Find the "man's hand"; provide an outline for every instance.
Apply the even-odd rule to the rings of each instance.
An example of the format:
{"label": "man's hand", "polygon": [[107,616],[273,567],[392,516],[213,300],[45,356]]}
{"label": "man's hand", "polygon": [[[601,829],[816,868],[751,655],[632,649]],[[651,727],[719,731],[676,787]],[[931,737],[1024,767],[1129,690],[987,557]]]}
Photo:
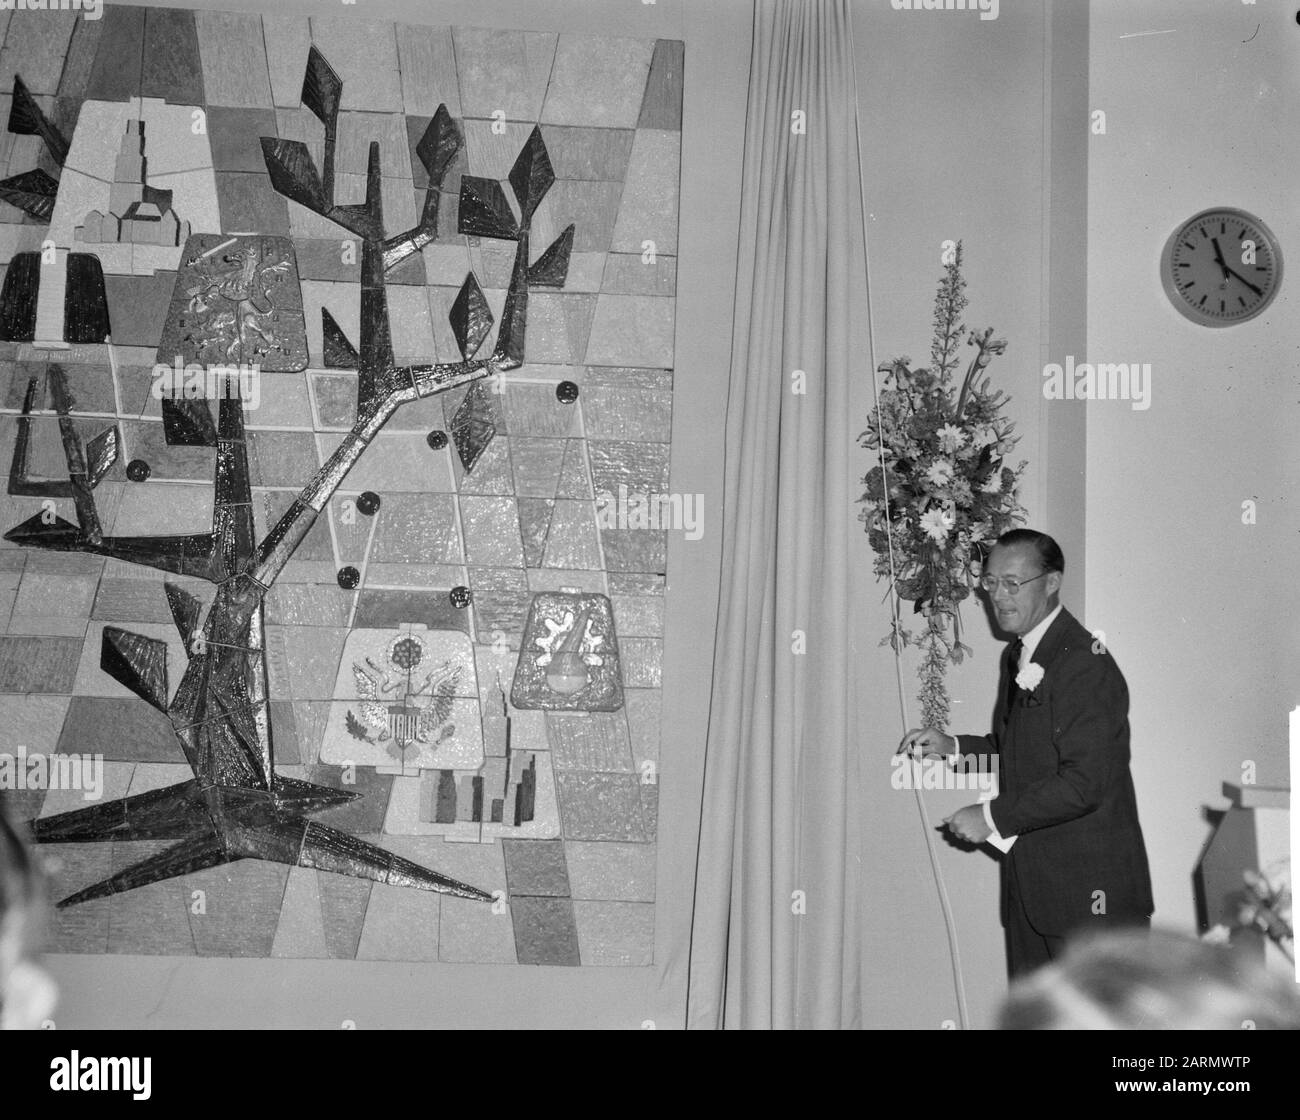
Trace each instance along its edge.
{"label": "man's hand", "polygon": [[986,821],[982,805],[974,804],[962,808],[944,821],[949,830],[956,838],[975,844],[981,843],[990,836],[992,831]]}
{"label": "man's hand", "polygon": [[907,754],[911,757],[938,758],[948,757],[956,753],[958,748],[957,740],[932,727],[910,730],[903,738],[895,754]]}

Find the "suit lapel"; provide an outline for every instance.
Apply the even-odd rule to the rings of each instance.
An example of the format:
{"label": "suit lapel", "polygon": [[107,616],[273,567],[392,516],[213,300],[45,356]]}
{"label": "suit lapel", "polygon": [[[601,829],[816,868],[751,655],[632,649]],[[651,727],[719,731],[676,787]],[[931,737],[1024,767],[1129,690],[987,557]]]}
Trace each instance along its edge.
{"label": "suit lapel", "polygon": [[[1030,661],[1041,666],[1045,674],[1065,643],[1066,636],[1073,626],[1077,624],[1068,611],[1062,608],[1039,642]],[[1017,688],[1010,703],[1004,701],[1003,722],[1008,722],[1023,692]],[[1013,681],[1017,669],[1011,662],[1011,644],[1004,651],[1004,669]],[[1003,693],[1004,697],[1011,691],[1008,687]]]}

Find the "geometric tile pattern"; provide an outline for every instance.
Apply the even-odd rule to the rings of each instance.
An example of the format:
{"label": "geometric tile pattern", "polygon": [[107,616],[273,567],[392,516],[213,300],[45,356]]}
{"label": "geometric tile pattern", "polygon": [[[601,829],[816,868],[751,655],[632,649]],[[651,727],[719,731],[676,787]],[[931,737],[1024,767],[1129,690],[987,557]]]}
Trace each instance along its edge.
{"label": "geometric tile pattern", "polygon": [[[73,243],[72,226],[104,201],[126,121],[144,119],[149,186],[167,190],[196,235],[286,237],[300,273],[308,368],[265,373],[246,417],[254,519],[262,536],[353,425],[358,373],[325,364],[322,310],[357,344],[361,244],[269,184],[260,138],[300,139],[321,168],[325,136],[303,102],[303,65],[314,43],[344,81],[335,178],[341,203],[364,198],[367,143],[377,140],[385,221],[391,230],[417,223],[429,177],[417,147],[442,104],[470,141],[443,180],[437,236],[388,277],[395,364],[460,362],[463,342],[450,315],[471,270],[482,291],[462,298],[484,355],[502,332],[513,246],[460,232],[461,177],[478,175],[512,201],[511,165],[536,123],[555,179],[532,214],[532,260],[575,225],[565,287],[534,290],[524,364],[491,386],[493,438],[467,472],[450,429],[464,392],[408,405],[373,441],[283,571],[266,603],[265,653],[280,774],[365,795],[314,818],[502,898],[500,906],[345,878],[325,871],[244,860],[57,911],[50,946],[68,952],[620,965],[649,964],[653,941],[655,818],[666,530],[602,508],[611,494],[666,491],[671,418],[682,58],[681,43],[362,22],[352,18],[188,12],[109,5],[94,26],[70,11],[8,21],[0,49],[74,150],[62,177],[35,136],[0,135],[0,179],[41,167],[59,179],[59,245],[101,255],[113,342],[52,349],[0,342],[0,464],[12,459],[26,390],[57,362],[73,398],[69,420],[85,444],[116,424],[122,445],[95,493],[104,534],[205,533],[212,524],[214,447],[167,445],[152,375],[181,252]],[[171,786],[190,774],[164,718],[99,669],[104,626],[166,638],[173,683],[184,665],[160,572],[100,556],[42,552],[0,543],[0,713],[10,742],[33,752],[101,757],[104,800]],[[473,710],[484,767],[508,786],[505,721],[509,716],[511,756],[537,760],[537,825],[530,831],[476,824],[475,843],[462,842],[461,824],[421,827],[422,813],[436,815],[437,770],[342,764],[326,748],[341,672],[352,678],[349,635],[406,628],[472,648]],[[624,707],[614,712],[522,711],[508,701],[532,596],[568,588],[610,597],[623,653]],[[99,881],[165,847],[165,840],[45,848],[58,898]],[[66,478],[59,424],[43,394],[30,421],[31,474]],[[27,820],[78,807],[80,789],[0,789],[10,811]],[[43,226],[0,201],[1,268],[17,250],[40,251]],[[0,494],[0,527],[42,514],[45,498]],[[203,612],[214,588],[179,578]],[[129,481],[127,464],[147,460],[148,481]],[[360,575],[350,590],[336,580],[345,564]],[[556,398],[561,381],[578,386],[576,401]],[[455,587],[471,592],[466,608],[449,601]]]}

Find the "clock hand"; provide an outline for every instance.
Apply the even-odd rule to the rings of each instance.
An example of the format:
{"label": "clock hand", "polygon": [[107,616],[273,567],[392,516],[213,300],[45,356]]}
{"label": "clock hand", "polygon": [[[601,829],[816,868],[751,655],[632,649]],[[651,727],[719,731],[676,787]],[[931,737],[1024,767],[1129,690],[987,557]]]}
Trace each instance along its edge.
{"label": "clock hand", "polygon": [[1215,261],[1220,266],[1223,271],[1223,279],[1227,279],[1229,275],[1230,271],[1227,265],[1220,246],[1218,238],[1211,238],[1215,253]]}
{"label": "clock hand", "polygon": [[1230,275],[1236,278],[1251,290],[1257,295],[1262,296],[1263,290],[1230,268],[1225,265],[1224,268],[1225,278]]}

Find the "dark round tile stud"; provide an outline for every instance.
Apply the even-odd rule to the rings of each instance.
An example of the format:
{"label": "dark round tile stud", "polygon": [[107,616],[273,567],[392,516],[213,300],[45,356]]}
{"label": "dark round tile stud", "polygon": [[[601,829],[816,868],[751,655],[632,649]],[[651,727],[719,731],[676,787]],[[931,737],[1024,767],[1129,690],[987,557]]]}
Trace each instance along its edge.
{"label": "dark round tile stud", "polygon": [[372,516],[377,512],[381,504],[381,498],[377,493],[370,491],[366,491],[359,495],[356,501],[356,507],[363,515]]}
{"label": "dark round tile stud", "polygon": [[469,588],[462,585],[452,588],[449,594],[449,598],[452,605],[459,609],[463,609],[468,608],[472,600],[472,594]]}
{"label": "dark round tile stud", "polygon": [[440,430],[430,431],[425,439],[432,450],[440,450],[446,447],[448,442],[448,438],[446,432]]}
{"label": "dark round tile stud", "polygon": [[556,396],[559,401],[563,403],[570,404],[576,402],[579,396],[579,386],[574,382],[570,380],[566,380],[560,382],[556,387]]}
{"label": "dark round tile stud", "polygon": [[352,590],[359,586],[360,580],[360,573],[356,567],[352,566],[345,566],[338,571],[337,580],[340,587],[347,590]]}
{"label": "dark round tile stud", "polygon": [[135,459],[130,462],[126,469],[126,473],[129,480],[135,482],[142,482],[148,480],[151,474],[151,469],[148,463],[141,459]]}

